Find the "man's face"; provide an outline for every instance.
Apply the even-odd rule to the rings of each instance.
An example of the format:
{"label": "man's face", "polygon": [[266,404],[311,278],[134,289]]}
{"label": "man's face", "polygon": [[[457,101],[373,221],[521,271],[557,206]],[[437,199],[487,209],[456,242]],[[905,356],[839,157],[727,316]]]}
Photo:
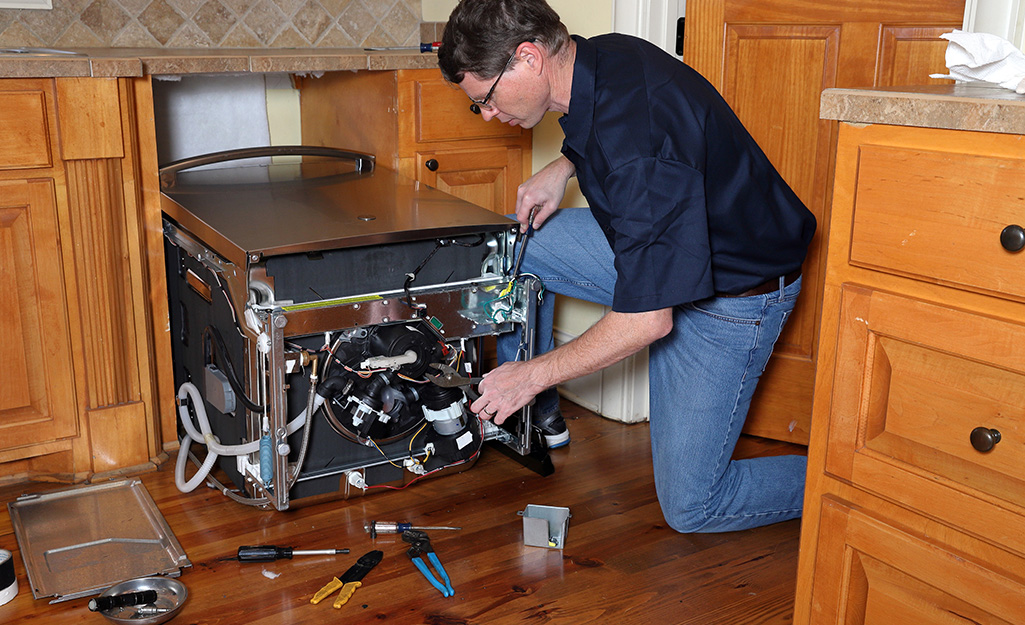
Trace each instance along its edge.
{"label": "man's face", "polygon": [[486,122],[496,118],[501,122],[530,129],[540,122],[547,110],[538,84],[539,78],[532,73],[526,63],[517,59],[500,76],[487,79],[482,79],[468,72],[459,85],[469,97],[479,107],[481,116]]}

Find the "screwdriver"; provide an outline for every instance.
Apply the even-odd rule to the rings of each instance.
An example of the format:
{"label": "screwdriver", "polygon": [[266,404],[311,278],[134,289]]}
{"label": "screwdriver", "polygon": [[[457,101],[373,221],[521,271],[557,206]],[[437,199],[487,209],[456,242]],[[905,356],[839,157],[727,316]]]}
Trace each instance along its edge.
{"label": "screwdriver", "polygon": [[371,521],[363,525],[366,532],[370,533],[372,538],[376,538],[377,534],[398,534],[408,530],[419,530],[423,531],[432,530],[461,530],[461,527],[441,526],[414,526],[410,523],[398,522],[385,522]]}
{"label": "screwdriver", "polygon": [[158,595],[157,591],[152,589],[107,596],[99,596],[88,601],[88,609],[91,611],[106,611],[117,608],[142,605],[156,602]]}
{"label": "screwdriver", "polygon": [[282,547],[271,545],[263,545],[259,546],[242,546],[237,549],[237,560],[241,562],[268,562],[283,559],[291,559],[295,556],[302,555],[326,555],[349,554],[349,549],[296,550],[290,547]]}
{"label": "screwdriver", "polygon": [[[531,208],[528,219],[527,229],[518,246],[520,246],[515,258],[513,272],[512,276],[513,280],[519,277],[520,268],[523,257],[523,253],[526,246],[526,238],[531,236],[534,230],[533,225],[536,209],[537,211],[538,205]],[[521,239],[518,235],[516,239]]]}

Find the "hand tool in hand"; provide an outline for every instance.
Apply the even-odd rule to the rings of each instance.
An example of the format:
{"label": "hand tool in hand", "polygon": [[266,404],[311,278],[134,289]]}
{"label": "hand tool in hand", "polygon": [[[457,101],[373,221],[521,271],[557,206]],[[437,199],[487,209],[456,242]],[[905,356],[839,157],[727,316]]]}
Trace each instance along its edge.
{"label": "hand tool in hand", "polygon": [[339,608],[347,602],[358,587],[362,586],[361,579],[383,559],[383,551],[375,550],[362,555],[343,575],[334,578],[314,595],[311,599],[311,604],[317,604],[337,590],[342,589],[333,604],[333,608]]}
{"label": "hand tool in hand", "polygon": [[88,607],[90,611],[104,611],[122,607],[143,605],[153,603],[157,600],[158,595],[156,590],[145,590],[108,596],[100,596],[90,599],[88,603]]}
{"label": "hand tool in hand", "polygon": [[282,547],[271,545],[262,545],[260,546],[242,546],[238,548],[237,557],[238,562],[268,562],[283,559],[291,559],[295,556],[304,555],[333,555],[349,553],[349,549],[296,550],[290,547]]}
{"label": "hand tool in hand", "polygon": [[441,526],[413,526],[412,524],[403,522],[381,522],[373,520],[363,525],[366,532],[370,533],[372,538],[376,538],[377,534],[398,534],[410,530],[461,530],[461,527]]}
{"label": "hand tool in hand", "polygon": [[[527,240],[533,233],[533,226],[536,210],[539,207],[535,206],[531,208],[528,219],[527,229],[521,241],[519,240],[519,246],[514,263],[512,278],[514,280],[520,276],[520,269],[523,257],[524,250],[526,246]],[[522,237],[516,237],[520,239]]]}
{"label": "hand tool in hand", "polygon": [[432,363],[431,367],[438,369],[441,373],[437,374],[427,373],[426,377],[439,386],[447,388],[457,387],[462,389],[467,395],[471,401],[475,401],[480,395],[470,387],[479,383],[484,378],[462,376],[449,365],[440,363]]}
{"label": "hand tool in hand", "polygon": [[[481,395],[470,386],[478,384],[484,379],[481,377],[470,377],[462,376],[449,365],[440,363],[432,363],[431,367],[438,369],[442,373],[438,374],[426,373],[426,377],[439,386],[449,388],[454,387],[458,387],[464,390],[471,402],[479,398]],[[532,398],[527,405],[534,405],[536,398]]]}
{"label": "hand tool in hand", "polygon": [[[426,533],[418,530],[405,530],[402,535],[403,541],[412,544],[407,552],[414,565],[435,588],[441,592],[443,596],[448,597],[454,596],[454,591],[447,573],[437,557]],[[426,553],[430,561],[444,582],[444,585],[432,574],[421,557],[421,553]]]}

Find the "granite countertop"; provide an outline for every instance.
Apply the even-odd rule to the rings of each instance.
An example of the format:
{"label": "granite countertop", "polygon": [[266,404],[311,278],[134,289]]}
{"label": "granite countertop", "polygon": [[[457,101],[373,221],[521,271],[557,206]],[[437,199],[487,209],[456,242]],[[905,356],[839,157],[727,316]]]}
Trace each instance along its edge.
{"label": "granite countertop", "polygon": [[849,123],[882,124],[1017,134],[1025,134],[1025,96],[989,83],[964,83],[960,84],[864,89],[827,89],[823,91],[820,103],[820,117]]}
{"label": "granite countertop", "polygon": [[155,48],[80,48],[66,50],[69,54],[32,55],[28,54],[0,54],[0,78],[51,77],[134,77],[148,75],[169,75],[285,72],[299,73],[346,70],[384,70],[436,68],[437,54],[406,50],[368,51],[362,48],[246,49],[207,48],[173,49]]}

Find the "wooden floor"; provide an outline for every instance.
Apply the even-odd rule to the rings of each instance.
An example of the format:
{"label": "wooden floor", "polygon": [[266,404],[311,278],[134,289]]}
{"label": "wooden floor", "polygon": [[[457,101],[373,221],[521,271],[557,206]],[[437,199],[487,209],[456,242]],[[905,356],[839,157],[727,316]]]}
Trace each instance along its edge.
{"label": "wooden floor", "polygon": [[[495,450],[487,447],[475,467],[463,473],[424,481],[403,490],[275,512],[248,508],[206,488],[184,495],[175,489],[171,465],[141,478],[193,564],[180,578],[191,594],[183,610],[171,623],[222,625],[238,624],[371,623],[442,625],[525,623],[602,624],[776,624],[791,623],[800,522],[792,521],[754,530],[716,535],[682,535],[665,526],[652,483],[647,424],[626,425],[597,417],[569,403],[564,408],[573,437],[570,447],[552,451],[556,474],[542,478]],[[26,622],[50,625],[107,622],[86,609],[87,598],[53,604],[33,599],[5,505],[0,517],[0,547],[14,552],[21,591],[13,601],[0,607],[0,623]],[[462,532],[431,532],[436,552],[452,578],[456,596],[445,599],[414,569],[398,536],[370,538],[362,524],[370,519],[463,526]],[[524,546],[520,511],[528,504],[569,507],[572,513],[564,551]],[[371,548],[386,554],[346,606],[335,611],[329,601],[312,606],[308,601],[314,592]],[[304,549],[349,547],[350,555],[300,558],[264,564],[243,564],[229,560],[239,545],[274,544]],[[54,485],[30,484],[0,489],[5,504],[25,492],[53,491]]]}

